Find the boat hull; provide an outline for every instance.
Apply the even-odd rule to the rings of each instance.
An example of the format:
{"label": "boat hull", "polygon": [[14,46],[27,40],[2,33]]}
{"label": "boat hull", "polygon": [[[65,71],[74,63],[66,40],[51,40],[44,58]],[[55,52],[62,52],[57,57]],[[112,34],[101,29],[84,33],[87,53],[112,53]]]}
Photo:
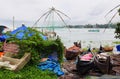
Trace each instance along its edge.
{"label": "boat hull", "polygon": [[78,57],[77,61],[78,59],[76,66],[77,72],[82,75],[83,75],[89,72],[89,69],[90,71],[93,67],[94,69],[94,59],[93,59],[90,61],[86,61],[80,60],[80,59],[79,55]]}
{"label": "boat hull", "polygon": [[65,56],[67,60],[71,60],[76,59],[76,58],[78,55],[80,51],[78,50],[66,50],[66,52]]}
{"label": "boat hull", "polygon": [[94,61],[97,68],[104,74],[109,74],[110,73],[111,65],[110,60],[110,56],[108,56],[106,60],[102,62],[101,63],[97,57],[95,57]]}

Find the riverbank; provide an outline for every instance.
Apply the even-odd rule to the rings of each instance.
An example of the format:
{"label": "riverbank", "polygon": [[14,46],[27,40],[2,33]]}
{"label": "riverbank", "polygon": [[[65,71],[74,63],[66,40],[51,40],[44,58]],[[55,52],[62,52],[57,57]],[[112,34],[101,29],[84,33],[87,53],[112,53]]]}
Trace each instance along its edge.
{"label": "riverbank", "polygon": [[[79,75],[76,68],[76,60],[72,60],[72,61],[67,60],[63,63],[62,67],[65,73],[66,74],[58,79],[115,79],[113,78],[118,79],[120,78],[120,76],[115,69],[115,68],[119,68],[120,66],[114,67],[112,69],[112,71],[110,68],[111,73],[110,71],[110,74],[104,74],[100,72],[97,72],[101,70],[98,69],[98,70],[93,68],[93,70],[91,70],[85,75]],[[75,42],[79,42],[81,41],[81,46],[82,48],[80,49],[88,48],[90,45],[91,49],[94,48],[100,48],[100,44],[101,45],[104,47],[108,47],[106,46],[111,47],[115,47],[117,43],[114,42],[117,42],[117,41],[113,40],[104,40],[100,41],[96,40],[90,41],[92,40],[86,41],[88,40],[80,40],[80,41],[76,41],[72,42],[74,41],[65,42],[66,49],[67,48],[68,48],[74,45],[73,43]],[[111,61],[110,61],[112,65],[116,64],[115,63],[119,64],[119,61],[116,61],[116,60],[120,60],[118,58],[120,57],[116,57],[116,56],[112,58],[113,53],[112,55],[111,53],[112,53],[114,52],[113,50],[109,52],[105,52],[103,53],[106,54],[110,55],[111,59]],[[120,41],[118,41],[119,42],[120,45]],[[109,53],[110,53],[111,54],[107,54]],[[115,59],[115,61],[113,60]]]}
{"label": "riverbank", "polygon": [[[115,47],[116,44],[115,42],[118,42],[113,40],[90,41],[88,40],[88,41],[84,40],[81,41],[81,46],[82,48],[88,48],[90,46],[91,48],[99,48],[101,44],[102,46],[106,47],[106,46],[112,46],[112,47]],[[64,45],[67,48],[71,47],[71,46],[75,45],[73,44],[74,42],[79,42],[79,41],[74,41],[74,42],[69,41],[69,43],[64,43]],[[119,41],[118,41],[119,42]]]}

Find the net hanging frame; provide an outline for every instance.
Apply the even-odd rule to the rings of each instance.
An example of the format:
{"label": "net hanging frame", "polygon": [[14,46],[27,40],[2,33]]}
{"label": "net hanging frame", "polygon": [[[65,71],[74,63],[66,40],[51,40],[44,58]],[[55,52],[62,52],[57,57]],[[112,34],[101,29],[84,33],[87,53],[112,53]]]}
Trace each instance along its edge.
{"label": "net hanging frame", "polygon": [[[56,14],[61,20],[64,24],[65,26],[64,27],[68,28],[69,32],[70,30],[65,21],[61,15],[61,14],[69,19],[71,18],[64,13],[59,10],[58,10],[53,7],[51,8],[49,8],[51,9],[46,12],[36,20],[36,21],[32,26],[33,29],[35,25],[37,25],[38,22],[44,17],[45,17],[44,21],[45,23],[47,19],[52,13],[56,13]],[[54,20],[54,14],[52,19]],[[54,30],[54,27],[53,28]]]}
{"label": "net hanging frame", "polygon": [[[105,28],[104,33],[106,29],[115,17],[118,13],[118,11],[114,13],[114,14],[108,22],[107,24],[108,24]],[[116,6],[108,12],[105,16],[106,19],[106,16],[116,9],[116,8],[120,7],[120,4]]]}

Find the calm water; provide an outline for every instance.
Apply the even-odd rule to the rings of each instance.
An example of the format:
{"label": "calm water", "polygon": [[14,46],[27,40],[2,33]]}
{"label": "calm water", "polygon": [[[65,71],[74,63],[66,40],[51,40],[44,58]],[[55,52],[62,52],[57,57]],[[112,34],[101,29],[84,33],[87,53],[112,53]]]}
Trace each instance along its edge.
{"label": "calm water", "polygon": [[[74,44],[72,43],[76,41],[81,41],[83,46],[88,46],[89,44],[93,46],[91,47],[95,47],[100,45],[100,43],[106,45],[112,45],[112,41],[117,41],[119,40],[114,38],[115,34],[114,33],[115,29],[106,29],[107,30],[104,29],[99,29],[99,32],[88,32],[89,29],[76,29],[74,28],[70,29],[70,32],[69,30],[65,28],[60,28],[62,29],[55,29],[55,31],[60,37],[62,41],[66,47],[69,47]],[[103,31],[105,30],[105,32]]]}

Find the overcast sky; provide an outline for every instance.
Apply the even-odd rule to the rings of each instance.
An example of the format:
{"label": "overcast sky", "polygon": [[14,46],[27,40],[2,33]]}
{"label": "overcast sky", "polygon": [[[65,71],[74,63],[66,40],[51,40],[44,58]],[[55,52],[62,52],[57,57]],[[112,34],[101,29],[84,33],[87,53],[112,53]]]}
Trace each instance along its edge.
{"label": "overcast sky", "polygon": [[[11,27],[13,23],[13,15],[15,19],[15,26],[19,26],[23,23],[24,23],[28,26],[32,26],[38,18],[51,8],[52,6],[69,16],[71,19],[64,18],[67,24],[73,24],[71,25],[82,24],[101,24],[108,23],[108,22],[113,15],[117,10],[117,9],[113,12],[111,13],[105,18],[106,13],[119,4],[120,4],[120,0],[0,0],[0,25],[6,25],[10,27]],[[117,17],[113,20],[113,22],[117,22],[120,17],[119,16],[115,16]]]}

